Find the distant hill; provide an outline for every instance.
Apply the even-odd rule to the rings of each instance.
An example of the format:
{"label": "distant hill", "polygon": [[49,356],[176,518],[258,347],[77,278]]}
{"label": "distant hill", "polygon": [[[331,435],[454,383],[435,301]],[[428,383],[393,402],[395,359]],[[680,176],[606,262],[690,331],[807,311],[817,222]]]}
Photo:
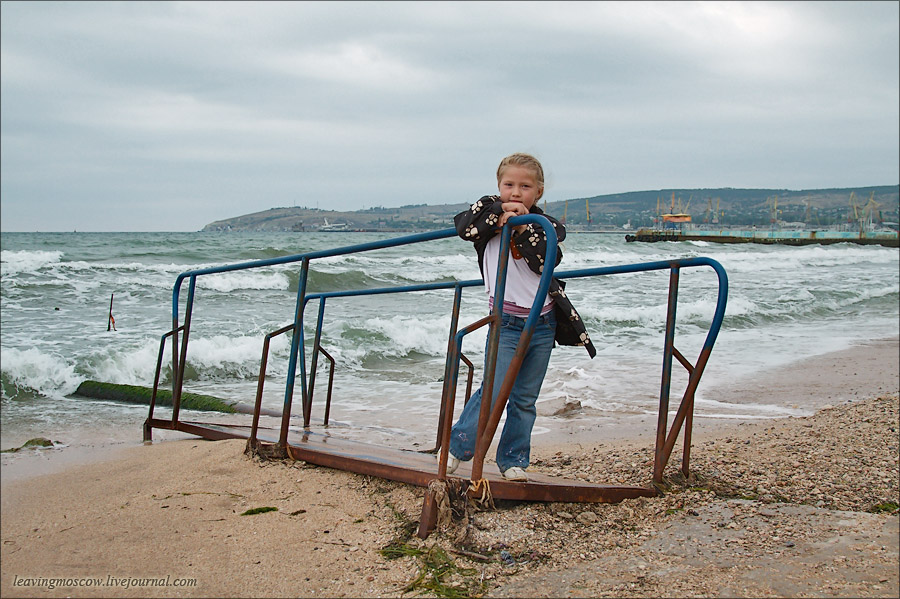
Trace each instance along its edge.
{"label": "distant hill", "polygon": [[452,216],[466,208],[468,203],[459,204],[430,206],[424,204],[403,206],[396,208],[383,208],[379,207],[356,211],[339,211],[302,207],[277,207],[263,211],[216,221],[205,226],[201,231],[299,231],[340,230],[402,231],[417,230],[428,230],[452,226]]}
{"label": "distant hill", "polygon": [[[865,211],[876,222],[900,222],[900,185],[863,187],[808,190],[719,188],[715,189],[670,189],[602,195],[540,204],[546,212],[559,219],[565,218],[568,225],[599,228],[633,228],[650,225],[657,214],[673,211],[690,213],[695,223],[718,222],[725,225],[751,225],[769,223],[775,218],[780,221],[803,222],[819,226],[839,224],[858,219]],[[420,204],[389,208],[378,207],[355,211],[337,211],[303,207],[279,207],[209,223],[201,231],[318,231],[322,230],[391,231],[416,231],[451,227],[453,216],[468,207],[469,201],[456,204],[432,205]]]}

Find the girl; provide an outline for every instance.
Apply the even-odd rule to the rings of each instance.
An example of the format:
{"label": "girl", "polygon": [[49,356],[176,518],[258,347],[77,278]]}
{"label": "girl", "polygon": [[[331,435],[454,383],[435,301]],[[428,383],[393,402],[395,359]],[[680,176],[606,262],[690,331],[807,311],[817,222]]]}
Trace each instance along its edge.
{"label": "girl", "polygon": [[[530,462],[530,438],[536,415],[536,403],[554,343],[585,346],[592,359],[596,352],[577,313],[565,295],[563,282],[553,279],[525,356],[508,399],[505,424],[502,431],[496,455],[497,464],[505,479],[517,481],[527,481],[526,469]],[[498,233],[510,217],[528,214],[544,214],[536,204],[544,192],[544,174],[540,162],[531,155],[519,153],[503,158],[497,170],[499,196],[485,196],[454,218],[457,231],[463,239],[473,242],[492,310],[500,242]],[[528,224],[515,226],[511,239],[498,352],[492,402],[496,400],[505,372],[509,367],[540,282],[546,246],[546,236],[540,225]],[[474,455],[483,384],[466,405],[458,421],[452,428],[447,473],[455,472],[461,461],[471,460]],[[544,215],[555,228],[559,243],[565,239],[565,227],[554,218]],[[558,250],[556,265],[562,259],[562,252]]]}

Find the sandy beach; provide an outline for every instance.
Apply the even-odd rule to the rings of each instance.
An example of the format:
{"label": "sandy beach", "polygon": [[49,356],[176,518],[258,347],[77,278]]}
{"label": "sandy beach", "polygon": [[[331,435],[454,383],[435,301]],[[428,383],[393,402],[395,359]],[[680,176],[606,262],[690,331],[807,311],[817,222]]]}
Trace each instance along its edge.
{"label": "sandy beach", "polygon": [[[66,456],[66,449],[25,450],[3,458],[0,587],[2,597],[418,597],[449,589],[461,596],[518,597],[732,597],[897,597],[900,554],[898,458],[900,451],[900,341],[895,337],[802,361],[759,378],[701,392],[729,402],[764,402],[803,409],[809,416],[746,421],[695,419],[689,479],[680,476],[674,456],[667,470],[664,495],[612,504],[581,504],[498,502],[494,511],[465,510],[423,542],[413,534],[421,509],[424,489],[297,462],[267,462],[244,455],[245,442],[160,437],[151,445],[99,449],[91,456]],[[554,431],[536,437],[531,470],[597,482],[650,484],[654,423],[638,418],[611,429],[596,426],[584,410],[550,418],[544,405],[542,417]]]}

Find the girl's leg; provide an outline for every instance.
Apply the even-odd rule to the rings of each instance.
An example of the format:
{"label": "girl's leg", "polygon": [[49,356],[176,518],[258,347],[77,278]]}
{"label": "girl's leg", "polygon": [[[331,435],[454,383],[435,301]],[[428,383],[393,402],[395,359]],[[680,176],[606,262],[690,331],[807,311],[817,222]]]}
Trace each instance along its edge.
{"label": "girl's leg", "polygon": [[[474,455],[483,389],[483,385],[471,396],[456,424],[452,427],[450,441],[450,453],[461,461],[471,460]],[[493,400],[495,401],[506,372],[510,365],[521,331],[522,320],[502,314],[502,322],[493,390]],[[487,360],[487,342],[486,340],[485,356]],[[517,319],[519,323],[517,328]]]}
{"label": "girl's leg", "polygon": [[536,416],[536,403],[547,368],[554,341],[556,324],[552,311],[542,318],[536,326],[527,351],[508,400],[506,412],[506,419],[499,442],[496,457],[501,473],[512,467],[527,468],[530,462],[531,435]]}
{"label": "girl's leg", "polygon": [[479,388],[470,398],[464,408],[459,420],[451,429],[450,446],[450,452],[453,456],[462,461],[471,460],[474,455],[477,431],[477,426],[480,410],[482,388]]}

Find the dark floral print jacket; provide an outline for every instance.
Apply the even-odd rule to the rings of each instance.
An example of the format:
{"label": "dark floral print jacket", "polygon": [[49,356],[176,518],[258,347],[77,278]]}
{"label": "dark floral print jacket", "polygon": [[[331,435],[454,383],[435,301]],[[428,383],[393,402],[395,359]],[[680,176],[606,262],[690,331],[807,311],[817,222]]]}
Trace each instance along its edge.
{"label": "dark floral print jacket", "polygon": [[[484,196],[471,205],[469,209],[457,215],[454,220],[457,232],[462,239],[473,242],[478,256],[479,268],[484,277],[483,257],[488,241],[500,232],[498,224],[503,211],[499,196]],[[592,359],[596,355],[596,351],[587,333],[583,322],[564,292],[565,283],[553,277],[548,294],[553,298],[557,325],[555,340],[561,345],[584,346]],[[543,271],[544,259],[547,244],[546,235],[541,226],[529,223],[521,234],[513,232],[511,243],[522,257],[533,272],[540,275]],[[530,213],[545,216],[552,224],[557,234],[558,242],[562,242],[566,235],[565,227],[554,218],[544,214],[536,204],[530,209]],[[562,251],[557,247],[556,267],[562,259]]]}

